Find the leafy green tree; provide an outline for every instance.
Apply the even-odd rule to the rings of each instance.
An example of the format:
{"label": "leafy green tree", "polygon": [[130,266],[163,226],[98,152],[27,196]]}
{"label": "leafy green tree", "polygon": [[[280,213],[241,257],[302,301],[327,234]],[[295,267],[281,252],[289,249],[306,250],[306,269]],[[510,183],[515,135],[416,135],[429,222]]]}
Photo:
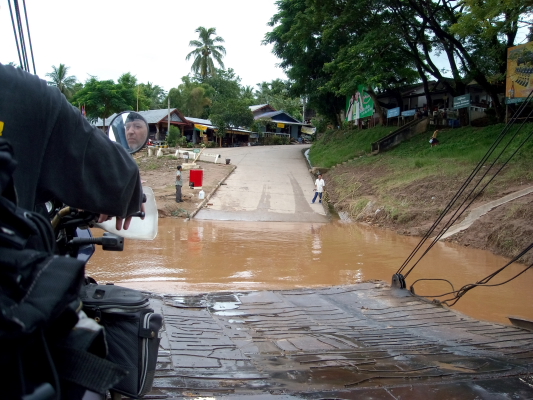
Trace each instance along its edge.
{"label": "leafy green tree", "polygon": [[[464,10],[463,2],[458,3],[448,0],[440,2],[435,1],[427,2],[423,0],[390,0],[397,15],[404,16],[408,13],[417,17],[417,26],[429,33],[429,39],[435,43],[435,48],[446,54],[456,82],[461,78],[465,81],[475,80],[491,97],[497,115],[502,120],[504,116],[504,111],[499,96],[499,87],[491,80],[494,73],[494,68],[505,70],[505,51],[501,51],[501,44],[498,37],[493,37],[492,41],[463,38],[453,32],[451,27],[458,22]],[[488,48],[481,48],[488,45]]]}
{"label": "leafy green tree", "polygon": [[274,29],[265,35],[264,44],[272,44],[274,54],[281,59],[280,65],[285,71],[291,82],[290,92],[292,97],[307,97],[309,106],[335,124],[340,124],[342,113],[345,107],[345,96],[332,91],[327,85],[331,78],[331,72],[324,71],[324,65],[333,60],[346,35],[339,34],[331,43],[324,43],[322,32],[323,24],[328,21],[322,20],[311,3],[307,0],[277,0],[278,11],[267,24]]}
{"label": "leafy green tree", "polygon": [[126,88],[132,89],[136,88],[137,84],[137,78],[129,72],[122,74],[119,78],[118,77],[117,84],[121,85]]}
{"label": "leafy green tree", "polygon": [[254,121],[253,115],[245,101],[241,99],[227,99],[227,100],[216,102],[211,108],[210,120],[218,129],[216,134],[220,140],[220,147],[222,144],[222,139],[226,134],[228,130],[240,127],[250,127]]}
{"label": "leafy green tree", "polygon": [[195,73],[200,75],[202,79],[204,79],[209,76],[213,76],[217,74],[213,59],[219,64],[222,69],[224,68],[222,58],[226,53],[226,49],[221,45],[216,43],[224,43],[224,39],[219,36],[216,36],[216,28],[211,28],[207,29],[201,26],[195,30],[199,35],[199,40],[191,40],[188,45],[196,48],[186,56],[186,60],[194,58],[193,64],[191,70]]}
{"label": "leafy green tree", "polygon": [[78,91],[82,89],[84,85],[80,82],[76,82],[72,87],[71,92],[73,97]]}
{"label": "leafy green tree", "polygon": [[105,119],[111,115],[126,110],[131,109],[132,93],[131,88],[124,87],[122,84],[117,84],[112,80],[99,81],[96,77],[92,76],[86,82],[83,88],[76,93],[69,101],[76,106],[81,105],[85,106],[88,119],[93,121],[99,118],[103,119],[105,129]]}
{"label": "leafy green tree", "polygon": [[186,108],[189,112],[188,115],[192,117],[201,118],[204,114],[206,110],[206,107],[210,106],[213,102],[206,95],[207,89],[201,86],[197,86],[191,90],[188,97],[185,102]]}
{"label": "leafy green tree", "polygon": [[240,95],[241,99],[245,100],[248,105],[251,106],[257,104],[256,99],[254,94],[254,90],[252,86],[244,86],[246,87],[241,87],[241,91]]}
{"label": "leafy green tree", "polygon": [[519,29],[529,29],[531,35],[533,4],[526,0],[515,0],[503,1],[489,0],[481,2],[469,0],[461,1],[462,9],[457,20],[450,28],[450,32],[459,36],[468,46],[474,57],[488,64],[486,74],[491,82],[503,81],[506,73],[507,48],[515,45],[516,40]]}
{"label": "leafy green tree", "polygon": [[[396,24],[392,23],[394,16],[383,0],[361,0],[342,6],[331,1],[314,2],[316,11],[323,23],[323,39],[325,43],[335,42],[339,35],[344,35],[343,45],[339,46],[336,57],[324,65],[324,70],[332,74],[326,87],[341,95],[352,95],[360,84],[366,85],[366,92],[373,98],[376,110],[381,118],[381,123],[385,122],[385,114],[380,105],[377,97],[379,92],[398,93],[398,105],[402,104],[399,89],[420,79],[413,57]],[[335,14],[333,21],[329,21],[331,14]]]}
{"label": "leafy green tree", "polygon": [[171,109],[172,108],[177,108],[179,109],[187,115],[183,107],[183,95],[182,91],[178,88],[171,88],[168,93],[167,96],[165,103],[170,104]]}
{"label": "leafy green tree", "polygon": [[280,79],[276,79],[269,83],[265,82],[256,85],[258,89],[255,91],[256,103],[254,104],[269,104],[277,110],[282,110],[301,121],[303,118],[302,114],[303,104],[301,98],[292,96],[290,90],[290,83]]}
{"label": "leafy green tree", "polygon": [[45,75],[51,79],[48,83],[49,85],[57,87],[60,91],[62,93],[68,98],[72,97],[74,87],[77,82],[77,78],[74,76],[68,76],[69,67],[67,67],[63,64],[59,64],[60,67],[52,66],[52,72]]}
{"label": "leafy green tree", "polygon": [[135,76],[128,72],[120,76],[117,81],[117,86],[121,87],[121,94],[129,106],[125,109],[134,110],[145,110],[149,109],[149,105],[150,101],[140,89],[141,89]]}
{"label": "leafy green tree", "polygon": [[177,145],[182,146],[186,143],[186,138],[182,136],[180,129],[178,127],[171,125],[166,139],[167,143],[170,147],[176,147]]}
{"label": "leafy green tree", "polygon": [[207,118],[208,108],[212,103],[211,97],[213,96],[214,90],[210,85],[193,80],[188,76],[182,77],[182,83],[176,88],[172,88],[169,92],[168,96],[170,99],[170,106],[180,110],[187,116],[198,118]]}
{"label": "leafy green tree", "polygon": [[142,83],[138,84],[138,88],[143,95],[144,99],[146,97],[148,109],[157,109],[166,108],[167,104],[165,101],[166,93],[160,86],[152,84],[151,82],[147,82],[146,84]]}
{"label": "leafy green tree", "polygon": [[217,74],[206,78],[202,82],[213,88],[213,92],[209,93],[213,102],[222,100],[223,99],[237,99],[241,98],[241,92],[240,77],[236,75],[235,71],[231,68],[227,70],[217,70]]}
{"label": "leafy green tree", "polygon": [[[332,122],[344,108],[344,95],[352,93],[355,85],[365,84],[374,101],[380,92],[398,93],[399,88],[415,81],[422,82],[426,93],[427,103],[431,108],[430,79],[441,82],[452,96],[465,94],[467,82],[474,80],[490,95],[500,120],[504,115],[499,96],[499,86],[506,71],[506,49],[514,44],[519,26],[531,26],[531,14],[533,3],[527,0],[511,0],[503,2],[492,0],[482,2],[471,0],[458,2],[449,0],[278,0],[278,11],[268,24],[274,28],[265,37],[264,43],[273,44],[273,52],[282,60],[281,64],[291,81],[291,94],[309,97],[309,105]],[[436,62],[437,55],[447,60],[449,66],[445,72]],[[447,72],[451,73],[453,80],[444,77]]]}

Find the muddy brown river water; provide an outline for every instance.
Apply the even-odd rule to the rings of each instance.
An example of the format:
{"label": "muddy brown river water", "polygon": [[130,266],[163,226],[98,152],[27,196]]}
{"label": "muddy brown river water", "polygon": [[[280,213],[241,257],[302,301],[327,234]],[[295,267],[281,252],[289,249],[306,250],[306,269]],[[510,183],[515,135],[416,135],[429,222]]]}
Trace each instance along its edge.
{"label": "muddy brown river water", "polygon": [[[159,293],[178,294],[218,291],[239,291],[285,289],[339,285],[372,280],[383,280],[390,283],[392,276],[418,243],[420,238],[401,236],[392,232],[357,224],[335,222],[324,224],[215,221],[186,221],[160,218],[158,237],[153,241],[126,241],[124,252],[105,252],[99,248],[87,266],[87,273],[101,283],[112,282],[126,286]],[[467,248],[448,243],[438,243],[423,259],[407,278],[407,287],[419,278],[442,278],[451,281],[456,289],[468,283],[473,283],[485,277],[506,264],[508,260],[485,251]],[[518,278],[504,285],[490,288],[476,288],[470,291],[452,308],[479,319],[509,324],[507,317],[511,315],[533,319],[533,291],[531,287],[533,271],[529,270]],[[416,283],[416,294],[436,295],[451,291],[450,285],[442,280]],[[490,283],[503,282],[523,269],[523,265],[517,264],[512,266]],[[100,236],[101,232],[96,231],[94,236]]]}

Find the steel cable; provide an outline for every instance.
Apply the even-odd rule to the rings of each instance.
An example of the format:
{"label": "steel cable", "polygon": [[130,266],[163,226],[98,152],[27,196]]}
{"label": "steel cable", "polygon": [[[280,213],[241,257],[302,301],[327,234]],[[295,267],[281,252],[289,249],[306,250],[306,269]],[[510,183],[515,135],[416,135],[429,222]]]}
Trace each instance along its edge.
{"label": "steel cable", "polygon": [[[398,275],[405,269],[439,224],[450,211],[455,204],[462,195],[489,158],[495,151],[509,132],[533,97],[531,91],[527,98],[520,106],[509,122],[504,128],[498,137],[465,181],[439,216],[407,258],[397,272]],[[481,190],[476,197],[472,200],[468,206],[464,208],[458,216],[452,221],[454,217],[479,185],[490,170],[519,132],[525,122],[523,122],[521,126],[493,162],[491,166],[485,173],[468,195],[445,226],[438,238],[451,226],[450,222],[457,220],[468,207],[482,192]],[[416,266],[420,260],[434,244],[438,239],[433,242],[433,243],[424,253],[415,264]],[[501,171],[501,167],[489,182]],[[412,272],[413,266],[405,276]],[[520,147],[526,142],[524,140]],[[531,111],[527,117],[531,116]]]}
{"label": "steel cable", "polygon": [[[462,215],[484,191],[487,187],[496,177],[516,154],[521,149],[525,143],[530,140],[533,135],[533,129],[529,134],[519,145],[516,149],[502,165],[493,175],[475,196],[473,196],[468,204],[459,212],[469,198],[494,166],[496,162],[500,157],[503,152],[507,149],[509,145],[516,137],[525,122],[524,122],[502,151],[483,175],[481,178],[464,200],[446,224],[421,256],[409,270],[405,275],[406,278],[409,274],[425,255],[440,239],[449,228],[455,224],[455,223]],[[533,115],[533,111],[527,116],[529,117]]]}

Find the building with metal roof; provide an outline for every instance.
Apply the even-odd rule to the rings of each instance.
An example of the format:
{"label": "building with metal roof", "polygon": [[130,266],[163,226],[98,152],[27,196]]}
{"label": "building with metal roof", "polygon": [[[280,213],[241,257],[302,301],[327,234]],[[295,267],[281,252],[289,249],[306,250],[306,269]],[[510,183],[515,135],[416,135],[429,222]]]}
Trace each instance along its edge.
{"label": "building with metal roof", "polygon": [[254,115],[254,120],[262,122],[259,125],[260,133],[265,135],[272,134],[286,136],[297,140],[301,133],[301,127],[311,127],[311,125],[300,121],[293,117],[289,114],[282,110],[277,110],[268,104],[263,104],[249,107]]}

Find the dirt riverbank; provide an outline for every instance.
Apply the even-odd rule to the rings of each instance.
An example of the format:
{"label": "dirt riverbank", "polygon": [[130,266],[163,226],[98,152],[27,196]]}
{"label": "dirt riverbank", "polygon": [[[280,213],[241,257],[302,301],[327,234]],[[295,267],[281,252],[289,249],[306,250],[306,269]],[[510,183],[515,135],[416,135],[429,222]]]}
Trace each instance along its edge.
{"label": "dirt riverbank", "polygon": [[[136,159],[141,172],[141,179],[144,185],[151,187],[153,189],[160,218],[170,217],[181,218],[189,218],[198,208],[203,206],[208,207],[210,202],[200,199],[200,189],[192,189],[189,185],[190,170],[183,170],[182,203],[176,203],[175,198],[175,178],[177,166],[182,164],[184,161],[168,155],[159,158],[153,157],[141,156]],[[198,161],[197,164],[203,171],[203,184],[202,189],[206,198],[215,190],[236,167],[232,164],[203,162]]]}
{"label": "dirt riverbank", "polygon": [[[390,172],[386,165],[352,165],[348,163],[328,171],[325,175],[330,204],[332,208],[346,218],[393,230],[400,234],[407,235],[423,236],[434,223],[466,179],[466,176],[450,176],[436,175],[386,189],[380,183],[384,181]],[[495,208],[475,221],[469,228],[445,240],[490,251],[496,254],[511,258],[533,242],[533,194],[529,194]],[[522,177],[513,178],[505,177],[494,181],[487,189],[471,206],[471,209],[533,185],[533,181],[528,181]],[[533,251],[529,251],[520,261],[528,265],[533,262]],[[443,226],[449,219],[445,218],[438,228]],[[467,211],[459,221],[466,217]],[[432,237],[441,230],[437,229]]]}

